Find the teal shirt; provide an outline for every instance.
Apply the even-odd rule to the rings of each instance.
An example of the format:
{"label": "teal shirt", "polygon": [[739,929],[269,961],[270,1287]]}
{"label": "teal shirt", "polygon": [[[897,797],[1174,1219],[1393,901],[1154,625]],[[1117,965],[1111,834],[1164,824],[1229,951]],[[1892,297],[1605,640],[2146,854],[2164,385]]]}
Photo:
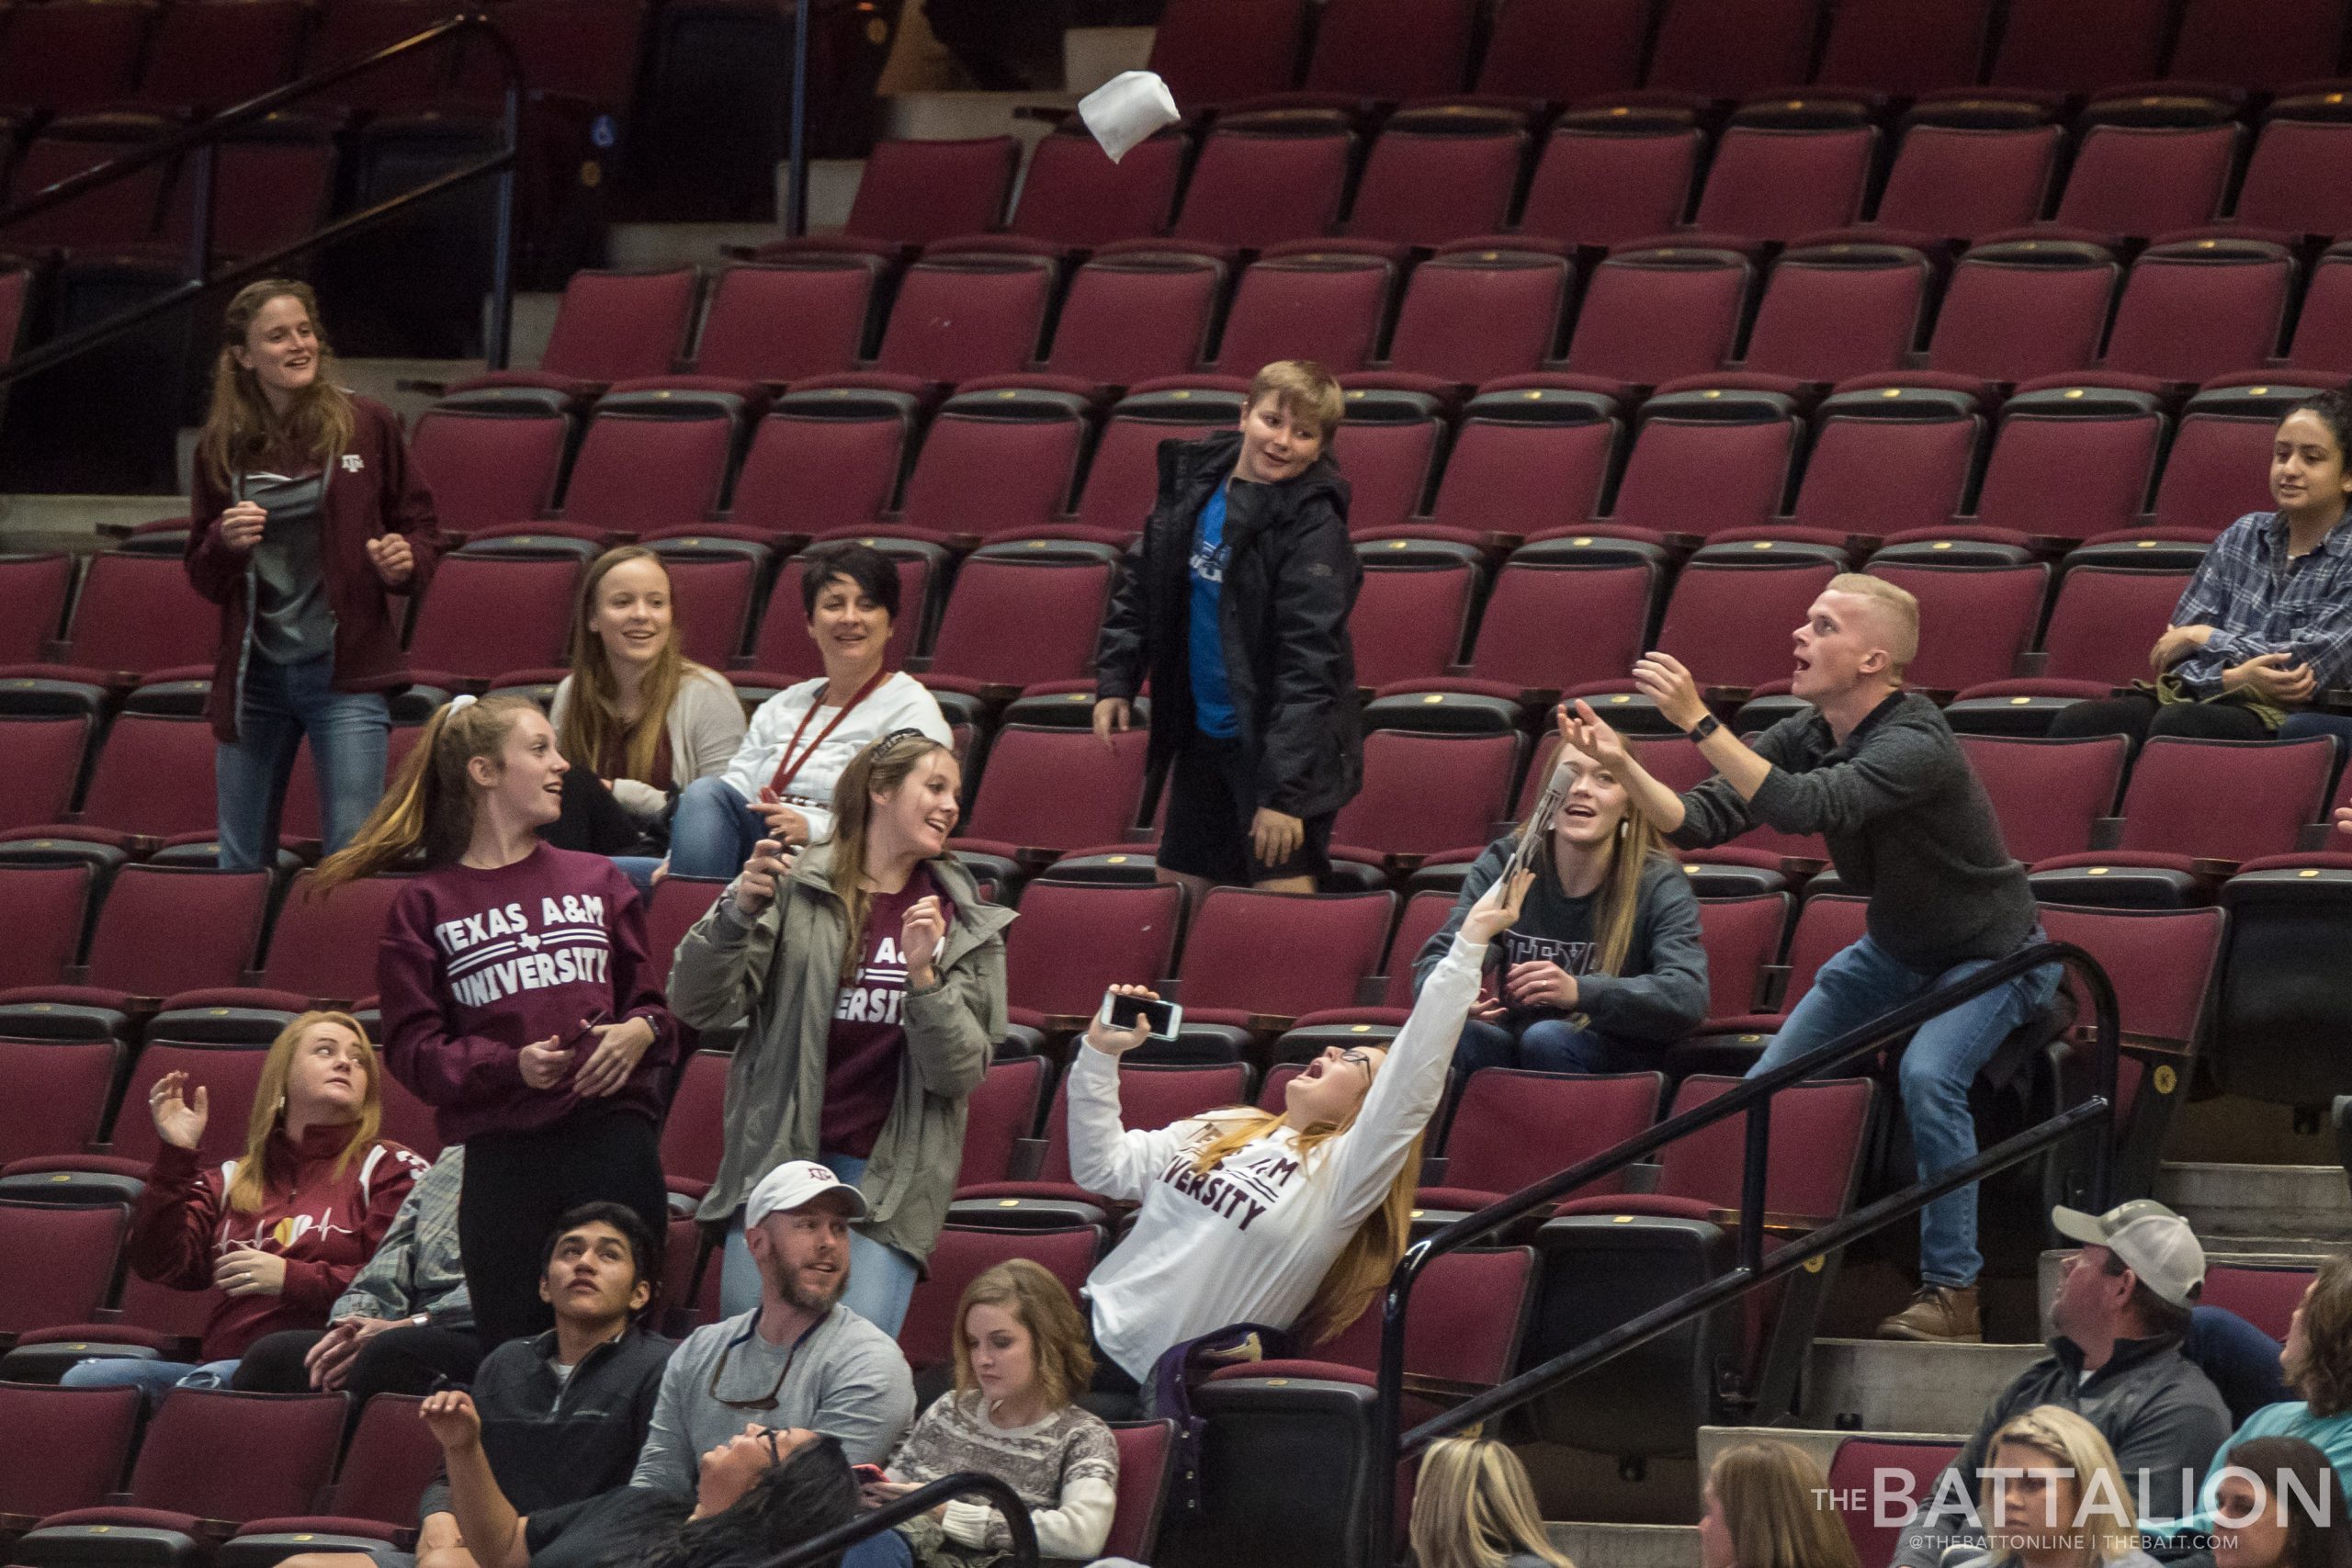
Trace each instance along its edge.
{"label": "teal shirt", "polygon": [[2217,1509],[2217,1475],[2236,1446],[2256,1438],[2279,1437],[2301,1438],[2321,1450],[2341,1477],[2352,1474],[2352,1411],[2324,1417],[2313,1415],[2302,1402],[2281,1402],[2257,1409],[2222,1446],[2199,1491],[2198,1511],[2184,1520],[2142,1520],[2140,1528],[2145,1533],[2167,1535],[2212,1533]]}

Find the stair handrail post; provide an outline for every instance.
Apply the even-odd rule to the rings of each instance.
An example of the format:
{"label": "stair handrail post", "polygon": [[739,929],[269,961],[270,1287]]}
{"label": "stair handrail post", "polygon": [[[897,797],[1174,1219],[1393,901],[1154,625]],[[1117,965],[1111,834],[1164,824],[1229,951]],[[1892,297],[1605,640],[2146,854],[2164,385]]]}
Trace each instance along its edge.
{"label": "stair handrail post", "polygon": [[809,48],[810,13],[814,0],[790,0],[794,14],[793,46],[788,113],[787,186],[784,230],[787,237],[797,239],[806,236],[808,222],[808,184],[807,76]]}

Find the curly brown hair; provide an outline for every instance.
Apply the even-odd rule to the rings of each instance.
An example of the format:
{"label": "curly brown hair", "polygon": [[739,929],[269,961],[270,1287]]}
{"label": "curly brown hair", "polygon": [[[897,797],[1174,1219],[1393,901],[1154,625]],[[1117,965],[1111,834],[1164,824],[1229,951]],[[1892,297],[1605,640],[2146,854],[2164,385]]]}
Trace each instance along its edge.
{"label": "curly brown hair", "polygon": [[2314,1417],[2332,1417],[2352,1409],[2352,1251],[2333,1254],[2321,1266],[2298,1312],[2301,1328],[2300,1347],[2292,1335],[2283,1366],[2288,1383],[2302,1397]]}

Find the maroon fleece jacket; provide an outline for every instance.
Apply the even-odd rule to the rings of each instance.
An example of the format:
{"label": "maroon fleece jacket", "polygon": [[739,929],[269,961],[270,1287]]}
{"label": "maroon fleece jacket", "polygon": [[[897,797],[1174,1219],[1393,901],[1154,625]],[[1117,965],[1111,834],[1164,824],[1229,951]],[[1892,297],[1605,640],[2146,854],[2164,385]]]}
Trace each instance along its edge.
{"label": "maroon fleece jacket", "polygon": [[[128,1259],[141,1278],[185,1291],[212,1291],[216,1297],[201,1341],[204,1360],[232,1359],[263,1336],[282,1330],[324,1327],[331,1306],[373,1254],[426,1161],[404,1146],[385,1138],[356,1150],[339,1171],[336,1163],[351,1142],[352,1129],[346,1125],[308,1128],[298,1145],[280,1129],[264,1148],[264,1203],[254,1214],[230,1211],[224,1196],[236,1162],[203,1169],[197,1152],[165,1145],[159,1150],[134,1212]],[[277,1254],[287,1259],[283,1290],[277,1295],[228,1296],[212,1286],[214,1269],[221,1254],[242,1247]]]}
{"label": "maroon fleece jacket", "polygon": [[[348,450],[328,455],[322,555],[329,603],[336,618],[334,688],[342,692],[380,691],[407,685],[410,669],[400,638],[408,597],[424,593],[435,569],[440,547],[432,496],[408,462],[397,415],[371,399],[354,397],[355,430]],[[220,539],[219,518],[236,500],[233,486],[198,462],[192,486],[186,570],[198,592],[220,606],[219,650],[205,711],[220,740],[235,742],[238,683],[249,637],[251,554],[230,549]],[[415,559],[413,575],[398,589],[387,589],[366,552],[368,539],[393,531],[407,536]]]}
{"label": "maroon fleece jacket", "polygon": [[[633,886],[608,858],[540,845],[521,861],[492,871],[452,864],[426,872],[404,886],[391,906],[379,953],[379,988],[388,1066],[402,1083],[436,1110],[436,1125],[445,1144],[461,1144],[484,1132],[531,1132],[556,1124],[585,1104],[661,1118],[677,1032],[648,957],[642,905]],[[591,1018],[617,1022],[637,1016],[650,1021],[656,1036],[619,1090],[599,1100],[584,1100],[571,1087],[594,1042],[584,1037],[563,1080],[548,1089],[532,1089],[520,1076],[519,1054],[524,1045],[551,1038],[572,1040]]]}

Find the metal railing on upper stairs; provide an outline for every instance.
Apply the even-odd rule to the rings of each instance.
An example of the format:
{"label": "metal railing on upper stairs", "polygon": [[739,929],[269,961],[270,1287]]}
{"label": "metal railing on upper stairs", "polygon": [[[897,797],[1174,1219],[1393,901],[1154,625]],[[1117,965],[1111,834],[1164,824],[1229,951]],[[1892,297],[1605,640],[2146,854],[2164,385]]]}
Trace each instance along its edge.
{"label": "metal railing on upper stairs", "polygon": [[[2120,1041],[2113,987],[2093,956],[2074,944],[2045,942],[2030,946],[1957,982],[1935,987],[1883,1015],[1676,1117],[1449,1224],[1410,1247],[1395,1270],[1386,1294],[1371,1452],[1367,1562],[1380,1568],[1393,1561],[1397,1466],[1431,1442],[1540,1398],[1608,1359],[1698,1320],[1740,1297],[1918,1211],[1935,1199],[2030,1158],[2094,1126],[2114,1122]],[[1614,1174],[1692,1132],[1747,1112],[1735,1267],[1706,1283],[1443,1411],[1408,1431],[1402,1431],[1405,1318],[1417,1280],[1435,1258],[1470,1245],[1596,1180]],[[1951,1009],[2052,962],[2075,973],[2092,1010],[2097,1092],[1970,1159],[1823,1225],[1766,1255],[1764,1240],[1772,1096],[1784,1088],[1848,1066]],[[2112,1135],[2096,1139],[2086,1200],[2095,1212],[2107,1208]]]}
{"label": "metal railing on upper stairs", "polygon": [[[0,367],[0,387],[62,363],[142,323],[216,292],[267,276],[288,259],[370,229],[410,208],[486,176],[497,179],[485,355],[491,368],[504,368],[510,350],[513,289],[514,188],[525,80],[514,49],[483,10],[465,10],[398,42],[256,96],[168,137],[68,177],[0,210],[0,230],[172,159],[189,154],[194,186],[186,279],[147,299],[19,355]],[[488,39],[503,73],[496,151],[323,225],[291,243],[213,271],[211,252],[218,145],[232,133],[331,86],[471,33]]]}

